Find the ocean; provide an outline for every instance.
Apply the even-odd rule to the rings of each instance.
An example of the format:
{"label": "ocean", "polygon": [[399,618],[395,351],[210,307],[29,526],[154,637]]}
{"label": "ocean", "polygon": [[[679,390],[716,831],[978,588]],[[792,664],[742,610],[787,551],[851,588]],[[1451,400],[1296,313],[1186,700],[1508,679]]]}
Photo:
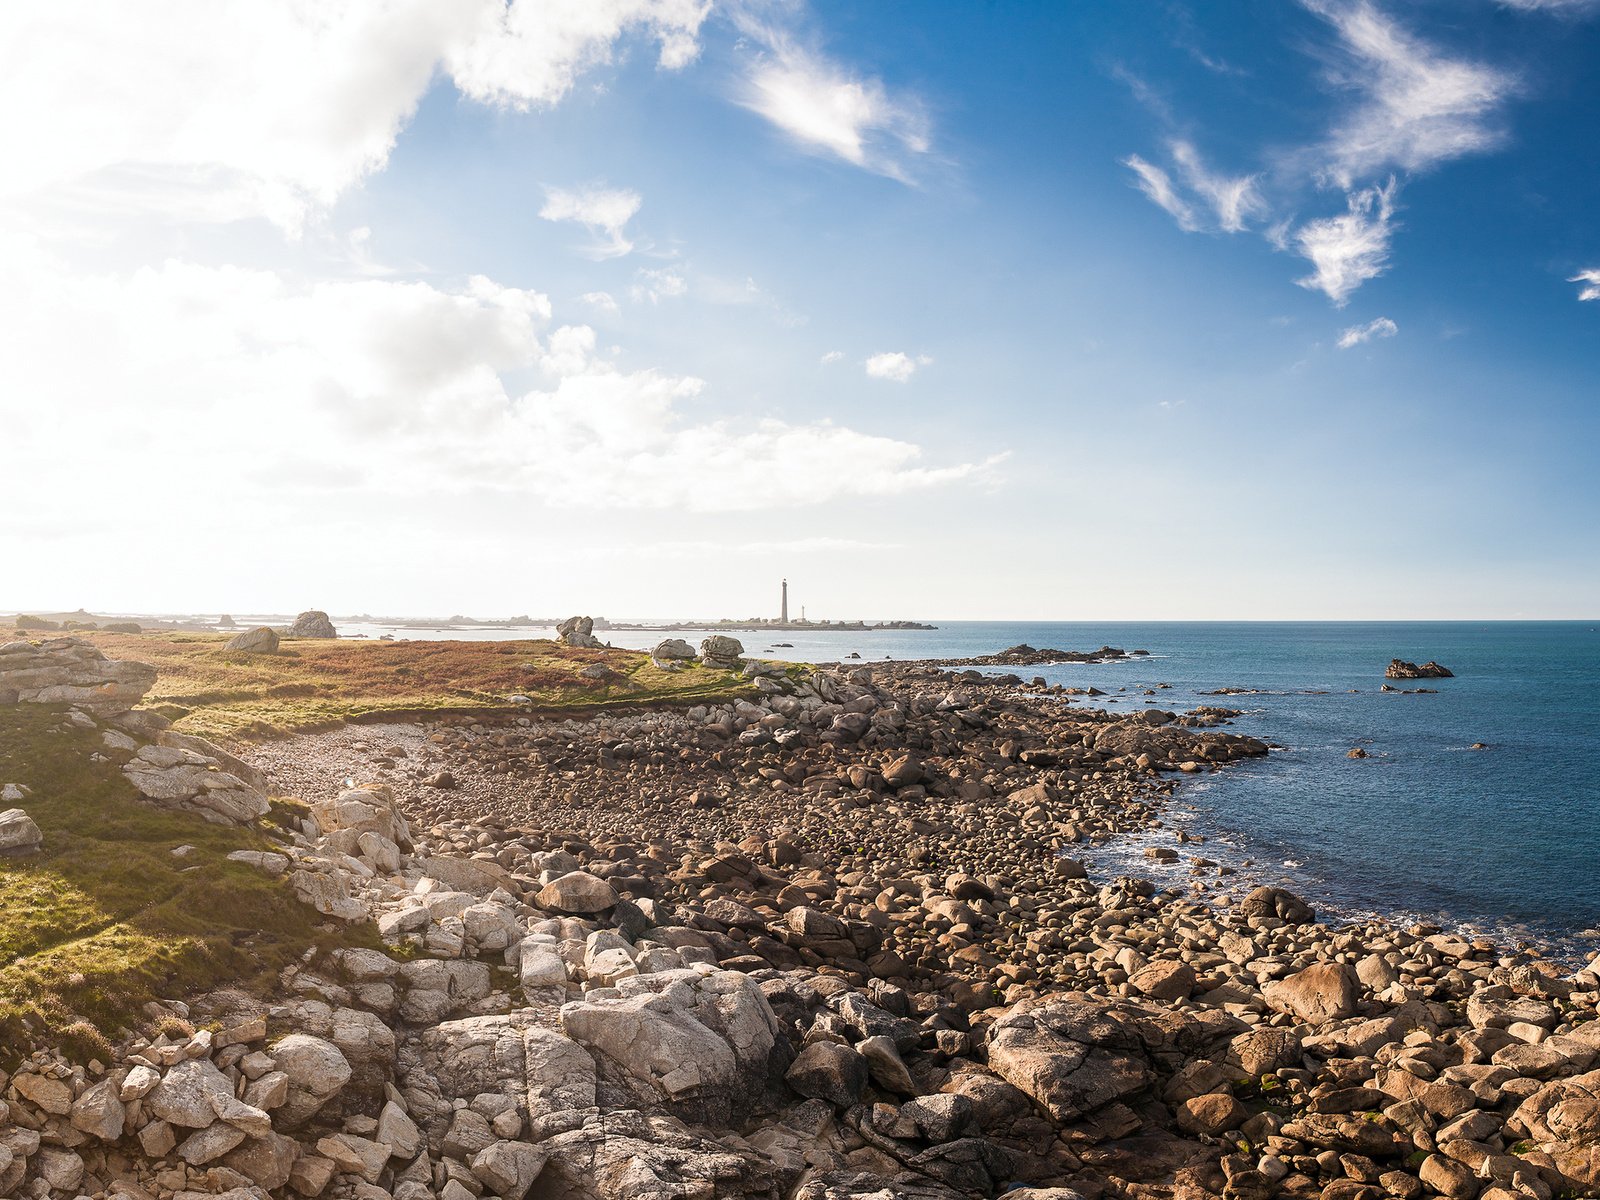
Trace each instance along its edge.
{"label": "ocean", "polygon": [[[1162,868],[1142,857],[1145,845],[1172,842],[1175,827],[1206,839],[1181,851],[1245,867],[1246,878],[1283,883],[1322,908],[1351,916],[1379,913],[1533,941],[1574,959],[1600,948],[1600,627],[1600,622],[1297,623],[945,623],[932,631],[742,633],[748,654],[811,661],[973,657],[1018,644],[1086,651],[1106,644],[1151,655],[1119,663],[1018,669],[1024,677],[1104,690],[1109,708],[1223,706],[1245,710],[1232,727],[1273,744],[1272,756],[1181,784],[1161,828],[1090,856],[1097,873],[1138,872],[1177,886],[1188,882],[1188,866]],[[1434,695],[1382,693],[1384,667],[1394,658],[1440,661],[1457,677],[1395,684],[1438,689]],[[410,637],[548,637],[547,630],[394,630]],[[646,648],[667,634],[610,630],[602,635],[620,647]],[[1222,687],[1259,689],[1252,695],[1207,696]],[[345,627],[342,633],[371,636],[389,627]],[[1365,760],[1346,756],[1354,746],[1368,751]]]}

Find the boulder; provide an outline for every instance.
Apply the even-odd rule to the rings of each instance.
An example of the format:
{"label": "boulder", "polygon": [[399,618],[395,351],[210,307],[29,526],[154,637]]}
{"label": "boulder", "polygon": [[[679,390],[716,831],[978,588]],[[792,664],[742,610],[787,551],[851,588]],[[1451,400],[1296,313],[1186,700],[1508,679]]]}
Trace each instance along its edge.
{"label": "boulder", "polygon": [[352,1075],[350,1063],[338,1047],[322,1038],[296,1032],[284,1038],[270,1049],[277,1069],[288,1077],[288,1097],[275,1113],[275,1118],[281,1126],[288,1128],[304,1123],[345,1087]]}
{"label": "boulder", "polygon": [[537,894],[536,901],[539,907],[552,911],[576,915],[594,914],[611,909],[618,903],[619,896],[609,884],[588,872],[572,871],[546,884]]}
{"label": "boulder", "polygon": [[43,839],[41,832],[36,824],[22,808],[13,808],[0,813],[0,855],[22,855],[35,852],[41,848]]}
{"label": "boulder", "polygon": [[265,626],[261,626],[256,628],[239,633],[227,642],[224,648],[231,651],[266,654],[276,654],[279,648],[279,636],[275,630]]}
{"label": "boulder", "polygon": [[579,648],[601,648],[604,644],[593,635],[594,619],[588,616],[572,616],[561,622],[557,627],[558,640],[568,646]]}
{"label": "boulder", "polygon": [[1251,891],[1238,905],[1238,914],[1246,918],[1264,918],[1282,921],[1288,924],[1299,925],[1312,923],[1315,919],[1315,911],[1296,895],[1284,889],[1270,886],[1260,886]]}
{"label": "boulder", "polygon": [[785,1075],[785,1081],[794,1091],[807,1098],[820,1099],[843,1110],[859,1102],[869,1078],[869,1061],[849,1045],[820,1041],[805,1047],[795,1059]]}
{"label": "boulder", "polygon": [[740,640],[724,635],[712,635],[702,640],[700,647],[701,656],[707,665],[728,669],[736,666],[744,653],[744,648]]}
{"label": "boulder", "polygon": [[989,1068],[1032,1098],[1058,1122],[1069,1123],[1106,1104],[1139,1093],[1158,1079],[1158,1068],[1173,1070],[1202,1046],[1206,1033],[1196,1022],[1174,1011],[1121,1002],[1108,1003],[1077,992],[1019,1005],[991,1025],[988,1036]]}
{"label": "boulder", "polygon": [[564,1005],[560,1017],[563,1031],[593,1055],[601,1080],[619,1092],[632,1107],[665,1108],[681,1118],[707,1124],[726,1124],[735,1113],[746,1112],[765,1088],[782,1033],[761,988],[746,975],[703,965],[622,979],[616,986],[617,998],[589,998]]}
{"label": "boulder", "polygon": [[148,664],[107,659],[94,645],[75,637],[61,637],[38,643],[19,641],[0,645],[0,703],[70,704],[100,716],[116,716],[133,708],[155,683],[156,669]]}
{"label": "boulder", "polygon": [[680,638],[672,638],[661,641],[651,652],[652,663],[659,668],[667,670],[678,670],[682,664],[695,658],[697,654],[687,641]]}
{"label": "boulder", "polygon": [[[145,1113],[171,1125],[186,1129],[206,1129],[218,1120],[217,1104],[234,1100],[232,1085],[208,1058],[187,1059],[172,1067],[142,1102]],[[229,1146],[217,1153],[225,1153]]]}
{"label": "boulder", "polygon": [[1355,1011],[1357,992],[1356,977],[1346,965],[1336,962],[1321,962],[1282,979],[1272,981],[1263,987],[1262,996],[1272,1008],[1295,1016],[1308,1024],[1317,1025],[1351,1016]]}
{"label": "boulder", "polygon": [[284,636],[292,638],[321,639],[335,639],[338,635],[326,612],[318,610],[308,610],[299,614],[284,632]]}
{"label": "boulder", "polygon": [[1158,960],[1148,964],[1134,973],[1128,980],[1132,987],[1141,994],[1153,999],[1170,1001],[1184,999],[1192,994],[1196,985],[1196,974],[1192,967],[1185,963],[1172,960]]}
{"label": "boulder", "polygon": [[[142,746],[122,771],[138,791],[158,806],[193,812],[214,823],[246,825],[267,814],[270,808],[262,788],[250,778],[242,778],[227,768],[238,762],[202,739],[182,737],[171,739],[175,744]],[[239,768],[259,779],[259,774],[239,763]]]}

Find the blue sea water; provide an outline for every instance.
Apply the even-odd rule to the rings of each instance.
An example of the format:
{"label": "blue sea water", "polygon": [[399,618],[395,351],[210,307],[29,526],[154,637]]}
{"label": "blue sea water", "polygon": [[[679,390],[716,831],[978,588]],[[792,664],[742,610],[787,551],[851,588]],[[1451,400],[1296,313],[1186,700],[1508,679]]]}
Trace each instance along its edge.
{"label": "blue sea water", "polygon": [[[1271,757],[1181,785],[1166,821],[1207,839],[1184,852],[1252,866],[1253,877],[1283,881],[1320,905],[1349,913],[1400,914],[1542,942],[1571,957],[1600,948],[1600,621],[1516,623],[948,623],[933,631],[747,633],[740,636],[750,654],[810,661],[972,657],[1024,642],[1040,648],[1093,649],[1103,644],[1150,651],[1151,656],[1120,663],[1022,669],[1056,684],[1104,689],[1109,707],[1182,709],[1208,703],[1246,710],[1233,727],[1274,745]],[[1394,685],[1438,689],[1424,696],[1382,693],[1383,669],[1392,657],[1439,661],[1457,674],[1451,679]],[[1170,828],[1124,844],[1099,866],[1160,873],[1139,851],[1150,840],[1172,839]],[[605,635],[616,645],[645,648],[662,634],[613,630]],[[1221,697],[1204,694],[1221,687],[1259,688],[1259,694]],[[472,630],[470,636],[536,636],[541,633]],[[1186,865],[1169,869],[1172,884],[1188,880]],[[1371,757],[1352,761],[1346,753],[1358,745]],[[455,635],[405,631],[419,637]]]}

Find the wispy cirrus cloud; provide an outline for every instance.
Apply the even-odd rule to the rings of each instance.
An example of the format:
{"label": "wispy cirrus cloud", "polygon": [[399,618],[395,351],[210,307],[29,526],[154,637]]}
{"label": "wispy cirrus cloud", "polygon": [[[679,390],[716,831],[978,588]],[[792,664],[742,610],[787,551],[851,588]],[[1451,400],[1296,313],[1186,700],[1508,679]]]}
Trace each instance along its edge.
{"label": "wispy cirrus cloud", "polygon": [[1569,282],[1580,284],[1578,299],[1582,301],[1600,301],[1600,268],[1594,268],[1581,271],[1570,279]]}
{"label": "wispy cirrus cloud", "polygon": [[1397,323],[1388,317],[1379,317],[1365,324],[1345,328],[1337,342],[1338,349],[1349,349],[1367,342],[1395,337],[1399,331]]}
{"label": "wispy cirrus cloud", "polygon": [[[1130,155],[1123,163],[1136,174],[1136,185],[1149,198],[1173,217],[1181,229],[1191,233],[1212,227],[1228,233],[1242,232],[1251,220],[1266,213],[1267,207],[1260,193],[1257,175],[1229,176],[1212,171],[1205,163],[1196,147],[1188,140],[1174,139],[1167,144],[1177,176],[1137,155]],[[1202,209],[1209,211],[1209,218],[1201,216]]]}
{"label": "wispy cirrus cloud", "polygon": [[755,49],[737,98],[739,103],[767,119],[806,152],[834,158],[902,182],[913,182],[917,163],[932,149],[930,123],[918,99],[895,93],[879,78],[852,70],[806,42],[769,10],[746,7],[733,10],[734,22]]}
{"label": "wispy cirrus cloud", "polygon": [[1520,11],[1546,13],[1564,16],[1581,16],[1600,12],[1600,0],[1495,0],[1500,6]]}
{"label": "wispy cirrus cloud", "polygon": [[[1494,150],[1506,140],[1503,112],[1521,86],[1515,74],[1452,52],[1413,33],[1370,0],[1301,0],[1335,35],[1317,51],[1326,66],[1326,78],[1342,96],[1322,135],[1287,151],[1262,155],[1271,165],[1262,172],[1231,176],[1209,168],[1191,136],[1168,139],[1169,165],[1132,154],[1121,162],[1135,173],[1135,185],[1187,232],[1212,229],[1233,233],[1256,227],[1277,249],[1296,252],[1313,263],[1313,273],[1296,281],[1342,306],[1354,291],[1389,268],[1400,179],[1464,156]],[[1344,212],[1301,220],[1294,209],[1331,186],[1344,192]],[[1170,130],[1180,124],[1144,81],[1117,67],[1115,73],[1133,86],[1135,96]],[[1519,5],[1561,7],[1578,0],[1508,0]]]}
{"label": "wispy cirrus cloud", "polygon": [[1123,160],[1123,164],[1136,174],[1135,185],[1152,201],[1174,218],[1181,229],[1187,232],[1197,231],[1200,227],[1194,209],[1178,192],[1169,173],[1135,154]]}
{"label": "wispy cirrus cloud", "polygon": [[575,188],[546,187],[546,199],[538,214],[542,219],[554,222],[573,222],[583,225],[596,239],[581,250],[597,260],[625,256],[633,250],[634,244],[626,235],[625,228],[642,206],[642,197],[632,189],[608,187],[599,183]]}
{"label": "wispy cirrus cloud", "polygon": [[688,291],[688,281],[682,269],[670,266],[659,268],[647,268],[639,271],[630,290],[630,296],[636,302],[647,302],[658,305],[662,300],[684,296]]}
{"label": "wispy cirrus cloud", "polygon": [[1326,140],[1311,151],[1325,160],[1321,169],[1339,185],[1349,189],[1359,177],[1394,169],[1418,172],[1459,157],[1497,148],[1507,136],[1500,120],[1502,108],[1518,89],[1517,77],[1489,65],[1452,55],[1409,31],[1368,0],[1303,0],[1305,6],[1331,24],[1339,39],[1327,56],[1330,82],[1357,97],[1354,105],[1337,119]]}
{"label": "wispy cirrus cloud", "polygon": [[1294,233],[1292,243],[1300,255],[1313,263],[1313,273],[1296,281],[1302,287],[1323,292],[1336,305],[1342,307],[1357,288],[1387,270],[1394,227],[1396,183],[1392,178],[1385,186],[1364,189],[1349,195],[1345,214],[1308,221]]}

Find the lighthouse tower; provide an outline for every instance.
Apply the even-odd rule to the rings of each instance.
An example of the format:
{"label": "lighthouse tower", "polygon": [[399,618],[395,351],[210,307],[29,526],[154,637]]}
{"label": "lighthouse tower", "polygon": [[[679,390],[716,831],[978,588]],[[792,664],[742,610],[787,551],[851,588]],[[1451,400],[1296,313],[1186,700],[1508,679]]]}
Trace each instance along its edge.
{"label": "lighthouse tower", "polygon": [[787,624],[789,620],[788,609],[788,592],[787,581],[785,577],[782,582],[781,602],[780,613],[780,624]]}

